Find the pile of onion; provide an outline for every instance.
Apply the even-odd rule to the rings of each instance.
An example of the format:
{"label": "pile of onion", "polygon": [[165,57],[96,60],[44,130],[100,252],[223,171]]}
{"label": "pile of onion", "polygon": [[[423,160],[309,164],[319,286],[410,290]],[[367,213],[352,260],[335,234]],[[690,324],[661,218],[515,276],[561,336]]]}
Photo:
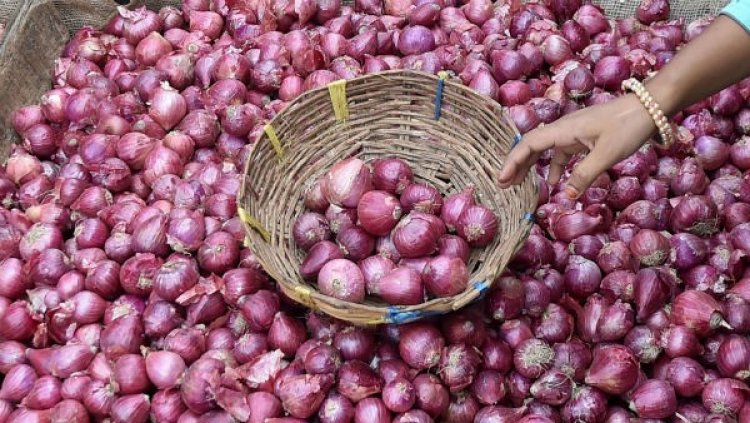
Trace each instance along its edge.
{"label": "pile of onion", "polygon": [[[540,199],[527,240],[481,299],[459,311],[406,324],[364,328],[302,309],[281,293],[248,247],[235,202],[250,148],[267,123],[300,94],[334,81],[387,70],[449,71],[456,80],[503,105],[521,133],[618,96],[623,78],[645,78],[664,67],[684,45],[699,36],[714,18],[672,21],[669,0],[642,0],[633,16],[610,20],[599,6],[578,0],[508,3],[481,0],[329,0],[263,1],[187,0],[157,10],[123,8],[102,28],[83,27],[73,35],[50,71],[52,82],[38,103],[16,109],[9,120],[20,139],[0,168],[0,422],[203,422],[298,423],[395,422],[518,423],[666,421],[750,422],[750,271],[750,79],[738,82],[674,115],[676,143],[668,150],[647,145],[599,176],[577,201],[566,197],[562,188],[576,161],[570,162],[559,185],[546,184],[551,154],[542,153],[532,171],[538,176]],[[372,163],[343,161],[304,195],[306,210],[293,230],[298,247],[309,255],[299,270],[304,278],[350,301],[370,295],[394,304],[417,302],[465,290],[465,268],[472,250],[491,240],[484,226],[491,218],[470,189],[442,198],[432,186],[416,183],[407,163],[385,158]],[[494,172],[482,157],[476,171]]]}
{"label": "pile of onion", "polygon": [[308,253],[300,265],[300,275],[316,283],[321,293],[345,301],[362,302],[368,294],[394,305],[413,305],[423,303],[428,298],[450,297],[465,291],[469,281],[468,263],[472,247],[481,248],[492,242],[497,232],[497,218],[489,208],[475,203],[472,187],[444,198],[437,189],[427,183],[415,181],[413,169],[402,158],[386,157],[367,163],[357,158],[349,158],[336,163],[306,190],[304,203],[308,209],[295,219],[292,234],[296,245]]}

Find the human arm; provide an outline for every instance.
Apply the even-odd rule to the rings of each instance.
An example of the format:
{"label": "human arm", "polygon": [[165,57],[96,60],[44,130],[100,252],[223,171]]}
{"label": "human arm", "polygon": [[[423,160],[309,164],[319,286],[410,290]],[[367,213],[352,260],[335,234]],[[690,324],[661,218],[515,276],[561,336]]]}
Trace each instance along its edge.
{"label": "human arm", "polygon": [[[629,94],[604,104],[584,109],[568,115],[553,123],[536,129],[525,135],[521,143],[510,153],[498,178],[499,185],[504,188],[521,181],[542,152],[550,148],[555,149],[549,173],[549,181],[556,184],[572,155],[588,151],[588,156],[577,165],[566,185],[566,191],[570,197],[578,197],[597,176],[634,152],[656,132],[656,127],[650,115],[634,95]],[[744,27],[728,16],[719,16],[699,37],[683,47],[666,66],[644,85],[667,116],[671,116],[686,107],[750,75],[750,35]],[[750,4],[745,4],[750,10]]]}

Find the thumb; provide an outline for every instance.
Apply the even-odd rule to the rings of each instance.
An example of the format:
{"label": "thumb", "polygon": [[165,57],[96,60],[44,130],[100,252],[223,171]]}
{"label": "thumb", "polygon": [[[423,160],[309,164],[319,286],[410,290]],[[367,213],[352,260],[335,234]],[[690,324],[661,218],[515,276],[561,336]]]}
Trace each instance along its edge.
{"label": "thumb", "polygon": [[[608,170],[616,161],[605,149],[595,147],[584,159],[577,164],[566,184],[565,191],[567,196],[572,199],[577,199],[593,182],[600,174]],[[598,147],[604,143],[598,143]]]}

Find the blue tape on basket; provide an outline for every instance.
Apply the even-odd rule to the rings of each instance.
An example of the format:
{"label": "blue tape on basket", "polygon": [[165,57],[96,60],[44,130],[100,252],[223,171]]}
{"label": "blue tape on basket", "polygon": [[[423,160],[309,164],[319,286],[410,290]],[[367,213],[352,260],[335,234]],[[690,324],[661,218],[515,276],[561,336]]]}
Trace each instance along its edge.
{"label": "blue tape on basket", "polygon": [[513,141],[511,147],[511,149],[515,148],[520,142],[522,138],[522,135],[519,133],[514,136]]}
{"label": "blue tape on basket", "polygon": [[481,296],[489,287],[489,285],[485,282],[487,281],[478,281],[473,284],[474,289],[478,291],[480,295]]}
{"label": "blue tape on basket", "polygon": [[388,314],[385,320],[389,323],[400,324],[409,322],[420,318],[425,316],[424,312],[418,310],[412,311],[402,311],[395,307],[389,307]]}
{"label": "blue tape on basket", "polygon": [[525,220],[530,222],[533,223],[535,219],[534,218],[534,214],[530,212],[525,212],[522,218],[522,220]]}
{"label": "blue tape on basket", "polygon": [[443,94],[444,90],[445,82],[448,76],[447,72],[443,71],[438,73],[439,78],[437,86],[435,102],[434,115],[434,120],[439,120],[441,116],[442,110]]}

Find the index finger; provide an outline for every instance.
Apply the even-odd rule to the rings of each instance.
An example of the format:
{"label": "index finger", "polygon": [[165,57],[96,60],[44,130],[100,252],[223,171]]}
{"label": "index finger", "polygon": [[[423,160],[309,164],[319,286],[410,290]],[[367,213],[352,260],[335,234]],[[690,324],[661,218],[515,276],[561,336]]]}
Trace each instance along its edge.
{"label": "index finger", "polygon": [[555,145],[555,132],[560,130],[555,130],[556,125],[548,125],[536,129],[526,134],[518,144],[511,150],[501,171],[498,177],[498,183],[504,188],[510,185],[517,177],[517,175],[526,173],[528,169],[536,160],[539,154]]}

